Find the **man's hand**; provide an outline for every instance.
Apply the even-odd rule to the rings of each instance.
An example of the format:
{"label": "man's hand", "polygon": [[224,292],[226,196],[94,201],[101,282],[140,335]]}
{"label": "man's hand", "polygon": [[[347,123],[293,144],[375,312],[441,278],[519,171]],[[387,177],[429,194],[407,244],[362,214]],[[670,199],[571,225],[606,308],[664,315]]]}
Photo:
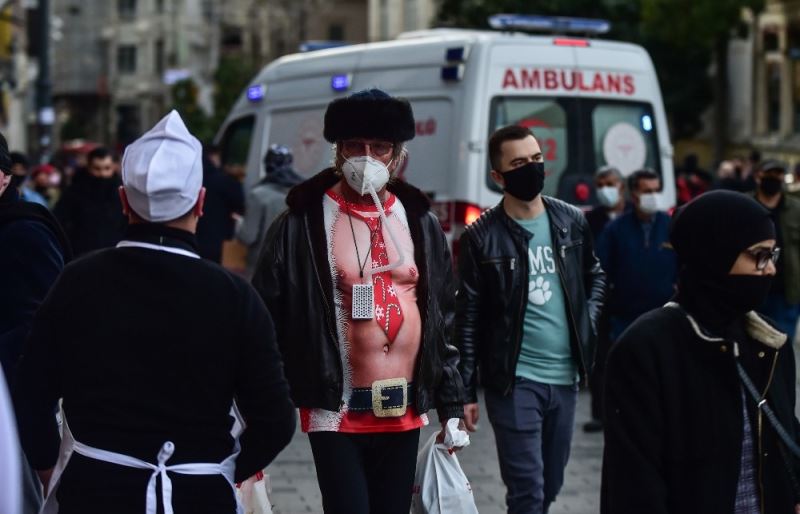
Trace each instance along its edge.
{"label": "man's hand", "polygon": [[[436,443],[443,444],[446,431],[447,421],[442,421],[441,423],[442,427],[441,431],[437,435],[436,439]],[[465,424],[463,419],[459,421],[458,430],[465,430]],[[454,447],[448,451],[452,453],[459,451],[463,448],[461,447]]]}
{"label": "man's hand", "polygon": [[50,481],[54,470],[54,468],[50,468],[45,470],[36,470],[43,487],[43,494],[46,498],[49,490]]}
{"label": "man's hand", "polygon": [[470,403],[464,405],[464,424],[466,428],[469,432],[475,432],[478,427],[477,423],[479,418],[479,407],[478,403]]}

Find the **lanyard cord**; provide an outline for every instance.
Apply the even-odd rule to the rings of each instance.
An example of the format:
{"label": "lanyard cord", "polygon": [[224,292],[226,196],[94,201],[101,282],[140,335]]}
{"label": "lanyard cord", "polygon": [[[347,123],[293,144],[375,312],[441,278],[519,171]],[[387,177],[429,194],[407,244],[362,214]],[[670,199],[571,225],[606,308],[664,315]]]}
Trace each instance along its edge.
{"label": "lanyard cord", "polygon": [[[359,265],[359,271],[360,279],[364,277],[363,271],[370,256],[370,251],[366,252],[365,258],[362,264],[358,247],[351,215],[349,205],[345,203],[346,210],[357,257],[357,262]],[[370,249],[375,240],[378,232],[381,228],[381,219],[379,218],[375,231],[370,230],[370,241],[369,247]],[[369,230],[369,225],[367,225],[367,226]]]}

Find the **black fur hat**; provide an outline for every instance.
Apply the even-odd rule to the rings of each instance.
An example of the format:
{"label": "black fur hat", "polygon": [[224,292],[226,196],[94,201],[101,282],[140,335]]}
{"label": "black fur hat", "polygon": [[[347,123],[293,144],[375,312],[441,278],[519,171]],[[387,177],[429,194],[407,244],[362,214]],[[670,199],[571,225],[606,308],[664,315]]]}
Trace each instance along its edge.
{"label": "black fur hat", "polygon": [[354,138],[365,138],[399,142],[411,140],[415,135],[415,124],[411,107],[407,100],[393,97],[378,89],[370,89],[357,92],[349,96],[332,101],[328,106],[324,120],[324,138],[331,143]]}

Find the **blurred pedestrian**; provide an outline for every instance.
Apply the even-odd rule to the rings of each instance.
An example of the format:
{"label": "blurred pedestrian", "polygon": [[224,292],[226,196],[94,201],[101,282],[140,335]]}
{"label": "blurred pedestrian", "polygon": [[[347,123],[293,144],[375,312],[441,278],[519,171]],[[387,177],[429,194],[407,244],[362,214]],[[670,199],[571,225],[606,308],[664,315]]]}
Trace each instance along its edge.
{"label": "blurred pedestrian", "polygon": [[53,208],[57,203],[60,196],[60,192],[59,185],[61,181],[61,174],[59,170],[50,164],[42,164],[33,168],[31,172],[31,178],[33,189],[45,199],[49,208]]}
{"label": "blurred pedestrian", "polygon": [[784,193],[785,181],[787,171],[785,163],[773,160],[765,160],[759,167],[754,176],[757,187],[754,196],[759,203],[769,210],[770,216],[777,229],[776,235],[777,245],[781,250],[781,258],[776,265],[776,274],[765,302],[758,310],[775,322],[779,329],[789,335],[790,341],[794,340],[797,324],[800,317],[800,199]]}
{"label": "blurred pedestrian", "polygon": [[597,245],[598,256],[607,275],[609,294],[606,304],[606,311],[609,317],[610,329],[609,336],[612,344],[635,319],[646,312],[662,305],[674,295],[677,278],[677,265],[675,255],[669,243],[669,233],[670,217],[660,207],[661,178],[654,170],[643,169],[633,173],[627,180],[635,208],[608,224],[600,236]]}
{"label": "blurred pedestrian", "polygon": [[630,207],[627,203],[625,197],[625,185],[621,172],[614,166],[603,166],[597,170],[594,177],[596,195],[599,203],[586,213],[586,217],[595,241],[608,222],[620,216]]}
{"label": "blurred pedestrian", "polygon": [[46,199],[36,191],[30,187],[28,182],[29,172],[29,162],[27,156],[19,152],[9,152],[12,164],[12,179],[11,190],[16,190],[23,201],[36,203],[45,207],[48,207]]}
{"label": "blurred pedestrian", "polygon": [[64,191],[54,209],[54,213],[66,231],[76,257],[95,250],[114,246],[122,238],[126,225],[126,220],[122,213],[122,207],[119,195],[120,178],[114,173],[113,160],[110,152],[105,147],[97,147],[88,154],[87,168],[76,173],[70,186]]}
{"label": "blurred pedestrian", "polygon": [[[22,443],[48,494],[44,508],[64,513],[155,514],[159,512],[236,513],[234,481],[241,481],[262,470],[292,438],[296,420],[274,338],[272,320],[255,291],[244,280],[198,257],[194,231],[203,207],[201,144],[187,130],[179,115],[174,110],[145,135],[127,147],[123,160],[123,205],[130,222],[124,239],[116,247],[91,254],[67,267],[39,311],[19,367],[16,401]],[[232,437],[231,407],[235,399],[246,426],[239,439]],[[54,413],[62,397],[63,442],[59,453],[59,433]]]}
{"label": "blurred pedestrian", "polygon": [[254,282],[275,318],[278,338],[295,403],[300,407],[302,430],[309,435],[325,514],[408,514],[411,502],[420,428],[428,423],[427,410],[436,407],[442,427],[449,419],[463,416],[463,388],[456,366],[459,354],[451,344],[447,324],[452,318],[452,266],[447,241],[425,195],[414,187],[391,178],[405,156],[404,143],[415,136],[415,123],[409,102],[372,88],[330,102],[324,118],[324,138],[335,145],[334,165],[292,189],[287,198],[289,210],[277,218],[267,236]]}
{"label": "blurred pedestrian", "polygon": [[200,220],[197,233],[200,256],[217,263],[222,263],[223,242],[233,238],[235,229],[235,216],[243,215],[245,210],[244,190],[241,181],[229,173],[224,172],[221,167],[220,152],[219,148],[210,144],[206,149],[203,165],[203,184],[207,192],[204,215]]}
{"label": "blurred pedestrian", "polygon": [[678,205],[681,205],[709,190],[712,186],[713,178],[710,173],[699,167],[699,160],[697,154],[689,154],[685,156],[682,166],[678,167],[676,180]]}
{"label": "blurred pedestrian", "polygon": [[260,251],[268,229],[277,216],[286,209],[286,195],[290,189],[304,180],[292,168],[292,154],[289,148],[281,145],[273,144],[268,150],[264,158],[266,174],[262,181],[251,190],[246,200],[246,209],[242,224],[237,231],[237,238],[244,244],[248,246],[246,277],[252,277],[255,271]]}
{"label": "blurred pedestrian", "polygon": [[[8,151],[5,138],[0,134],[0,196],[3,200],[0,204],[0,285],[0,363],[3,373],[9,384],[14,385],[16,367],[22,352],[23,343],[29,332],[36,311],[71,255],[67,239],[58,223],[50,212],[40,205],[22,200],[18,190],[11,188],[15,176],[12,172],[13,164]],[[42,500],[38,480],[23,459],[23,487],[24,513],[29,514],[38,513]],[[12,453],[14,459],[21,450],[18,446]],[[13,457],[4,451],[3,460]]]}
{"label": "blurred pedestrian", "polygon": [[[595,172],[595,190],[599,204],[586,213],[586,218],[592,233],[593,241],[597,242],[600,234],[609,222],[615,219],[632,208],[625,198],[625,184],[621,173],[615,166],[602,166]],[[591,420],[584,424],[583,430],[588,433],[594,433],[602,430],[602,388],[605,360],[610,343],[609,332],[610,328],[607,311],[605,308],[598,323],[597,338],[593,360],[594,364],[590,373],[589,385],[591,393]]]}
{"label": "blurred pedestrian", "polygon": [[741,192],[746,192],[746,184],[741,179],[742,170],[741,163],[736,160],[725,160],[720,162],[719,166],[717,167],[716,178],[713,189],[723,189]]}
{"label": "blurred pedestrian", "polygon": [[478,420],[477,377],[482,377],[489,420],[494,430],[501,474],[507,489],[506,502],[509,513],[546,513],[562,486],[571,443],[579,380],[590,372],[594,341],[605,292],[605,277],[594,251],[589,225],[580,210],[561,201],[541,194],[545,180],[543,154],[537,141],[528,129],[514,125],[495,130],[488,143],[492,179],[504,189],[503,200],[467,228],[460,240],[458,295],[456,299],[456,343],[460,353],[459,369],[466,388],[465,422],[468,429],[474,432]]}
{"label": "blurred pedestrian", "polygon": [[[701,196],[677,211],[670,237],[681,265],[678,292],[673,302],[639,317],[612,348],[607,364],[605,437],[601,507],[601,514],[694,514],[725,513],[748,514],[797,512],[797,478],[800,468],[764,411],[768,405],[793,442],[799,440],[795,416],[795,366],[792,348],[785,335],[754,311],[766,297],[775,273],[776,233],[768,211],[746,195],[728,191],[714,191]],[[751,391],[744,377],[758,390]]]}

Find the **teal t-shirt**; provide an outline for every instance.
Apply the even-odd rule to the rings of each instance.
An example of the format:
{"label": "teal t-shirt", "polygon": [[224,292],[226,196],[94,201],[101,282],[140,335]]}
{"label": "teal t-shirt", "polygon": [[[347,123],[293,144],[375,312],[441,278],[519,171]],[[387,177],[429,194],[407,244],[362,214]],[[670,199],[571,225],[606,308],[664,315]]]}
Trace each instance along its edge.
{"label": "teal t-shirt", "polygon": [[528,220],[514,220],[534,236],[530,240],[528,252],[529,276],[529,292],[524,321],[521,351],[515,375],[542,383],[558,385],[569,385],[575,383],[577,372],[570,346],[570,335],[564,293],[557,270],[548,215],[546,211],[535,218]]}

